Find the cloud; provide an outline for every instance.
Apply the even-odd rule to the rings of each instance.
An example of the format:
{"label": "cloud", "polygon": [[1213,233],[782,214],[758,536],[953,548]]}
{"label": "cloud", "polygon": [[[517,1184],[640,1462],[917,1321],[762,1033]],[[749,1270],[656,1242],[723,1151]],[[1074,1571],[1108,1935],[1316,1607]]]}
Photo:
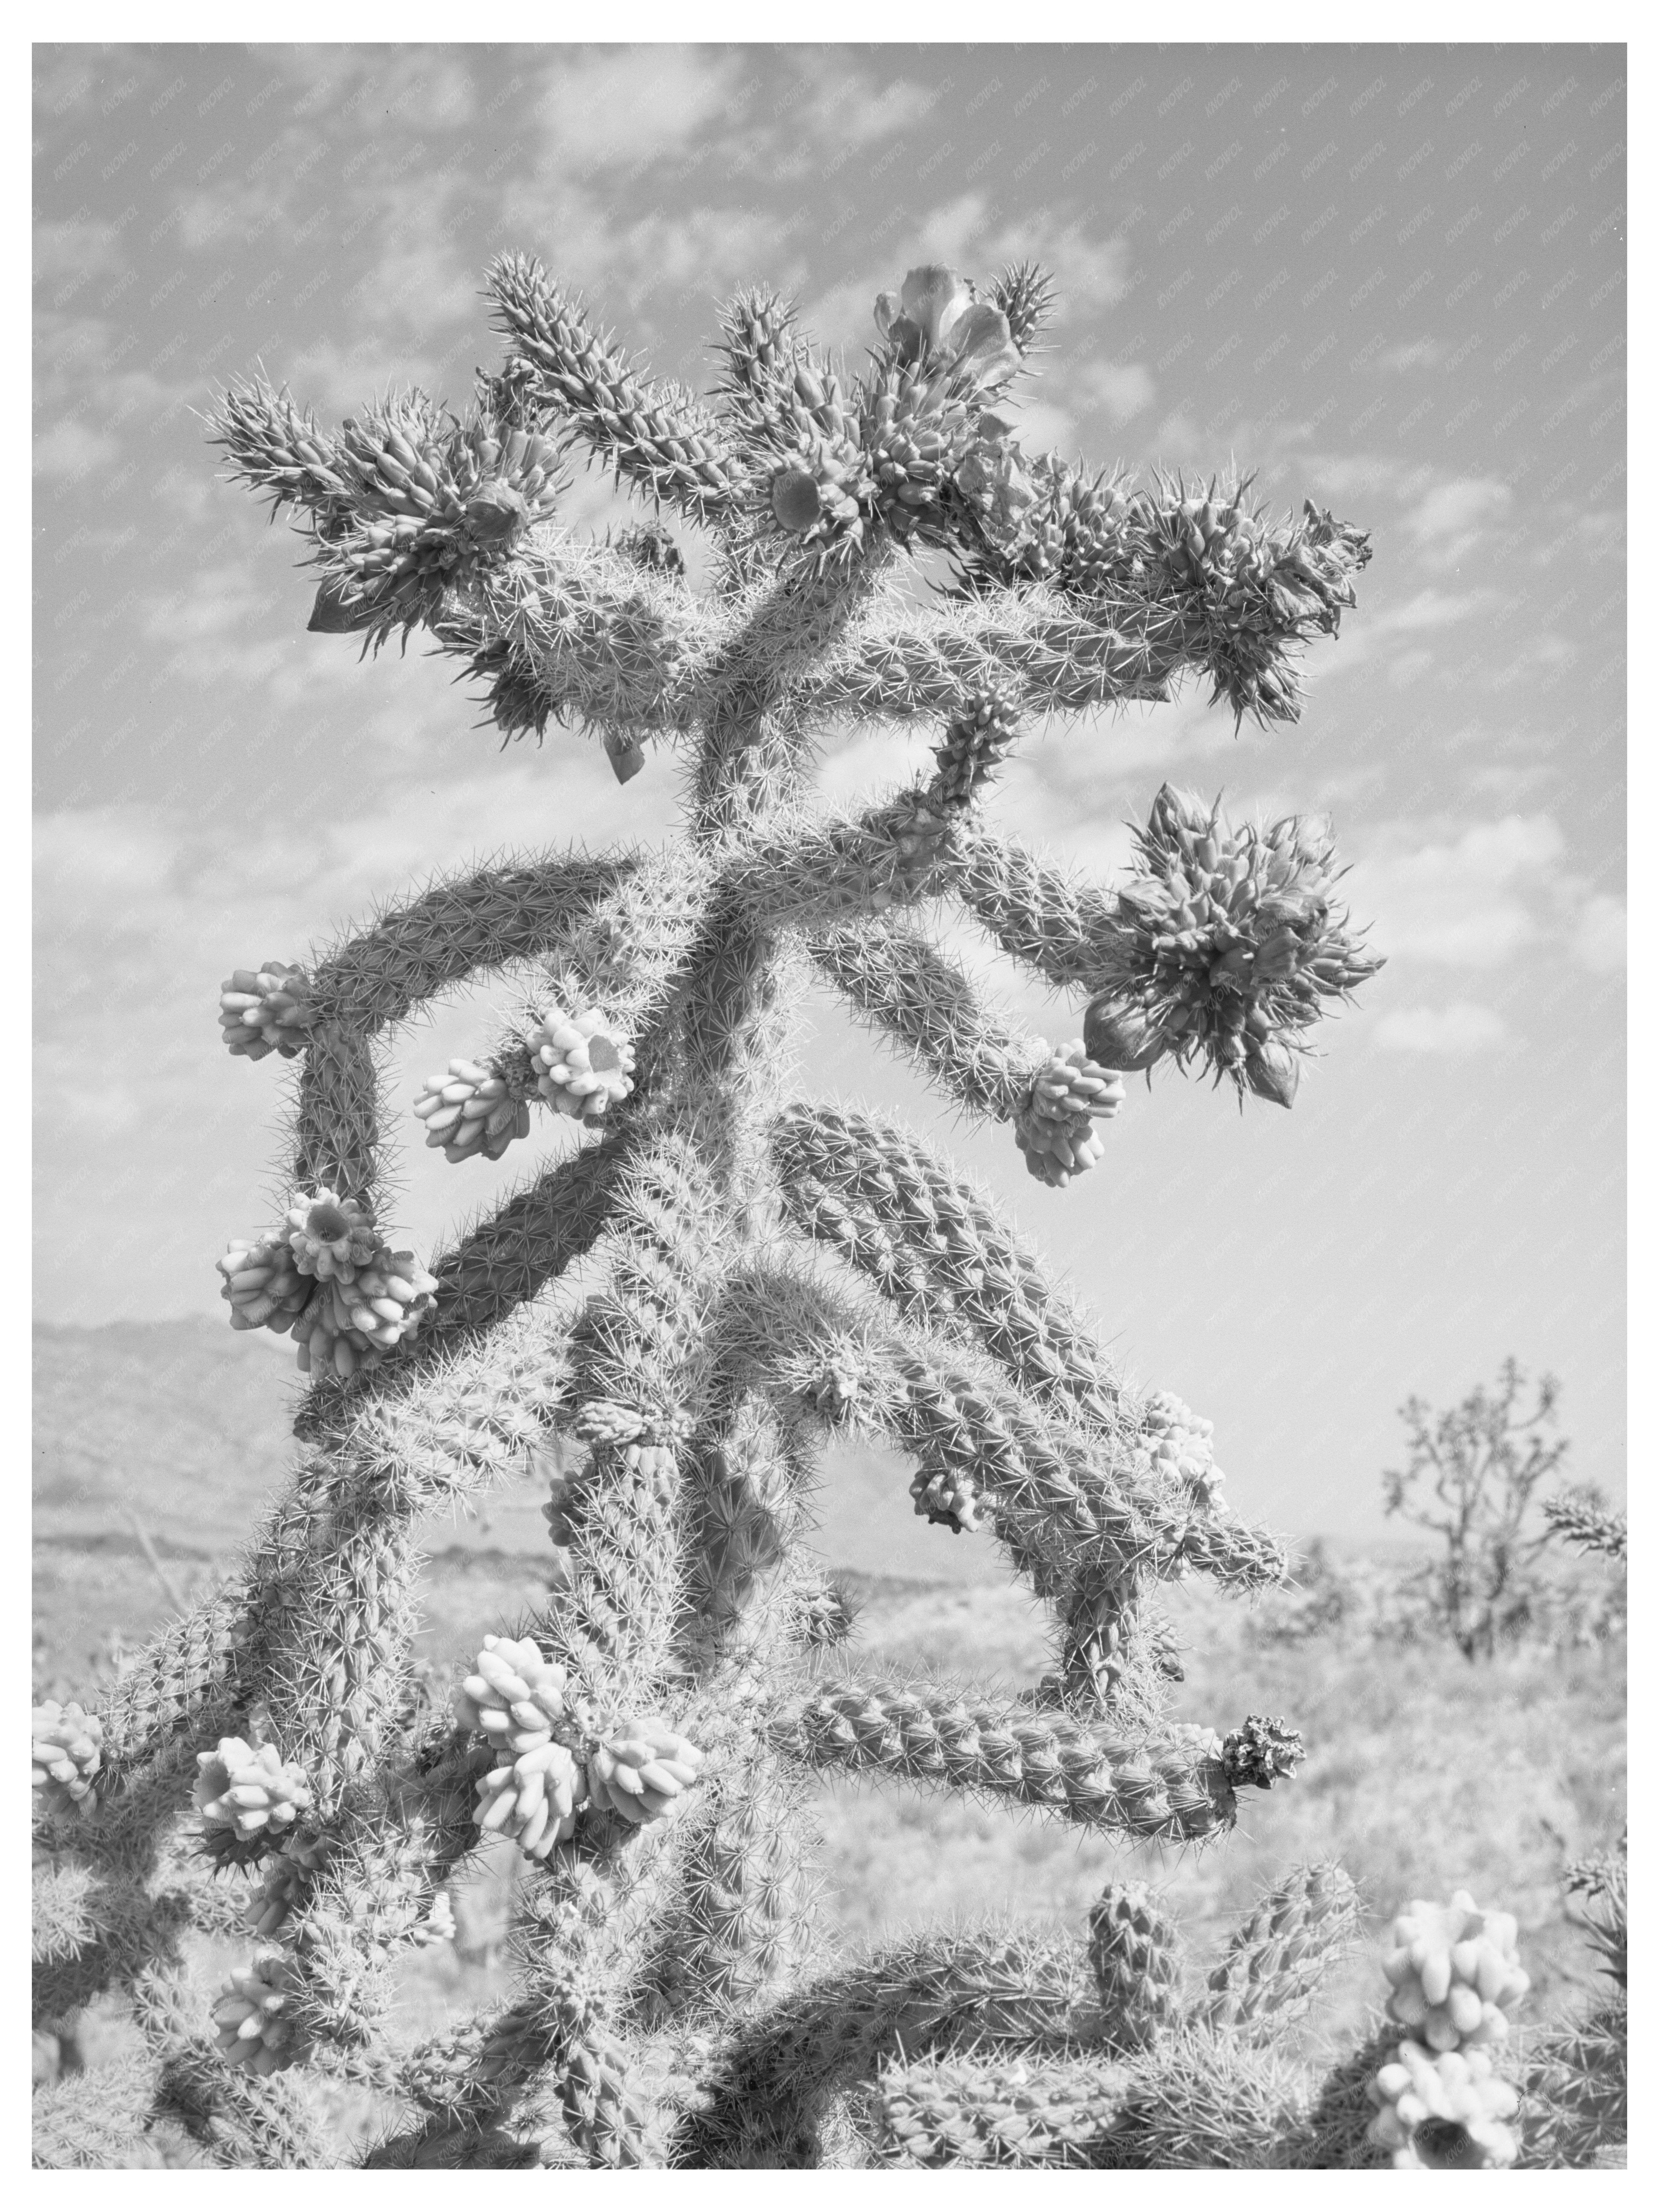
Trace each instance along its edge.
{"label": "cloud", "polygon": [[119,442],[106,433],[92,429],[76,420],[67,418],[58,421],[33,441],[33,473],[48,478],[76,479],[112,463],[119,451]]}
{"label": "cloud", "polygon": [[1509,1034],[1502,1019],[1492,1009],[1467,1001],[1458,1001],[1441,1008],[1417,1006],[1395,1010],[1384,1017],[1371,1032],[1372,1045],[1383,1050],[1450,1057],[1463,1057],[1487,1051],[1503,1043]]}
{"label": "cloud", "polygon": [[1145,364],[1092,362],[1082,368],[1071,381],[1068,387],[1081,411],[1104,410],[1115,428],[1123,426],[1153,404],[1157,388],[1151,373]]}
{"label": "cloud", "polygon": [[1597,974],[1615,972],[1626,964],[1627,951],[1627,917],[1625,900],[1610,895],[1595,895],[1582,908],[1571,939],[1573,951],[1582,964]]}
{"label": "cloud", "polygon": [[1407,525],[1430,567],[1455,567],[1474,550],[1488,526],[1505,520],[1514,499],[1510,487],[1499,480],[1485,477],[1458,477],[1437,484],[1426,493],[1407,519]]}
{"label": "cloud", "polygon": [[1425,337],[1387,349],[1377,357],[1376,367],[1381,371],[1395,374],[1406,374],[1416,369],[1437,365],[1445,354],[1447,347],[1440,341]]}
{"label": "cloud", "polygon": [[732,111],[743,95],[741,58],[720,57],[698,46],[628,46],[560,55],[548,64],[539,113],[545,136],[541,162],[544,173],[603,171],[656,164],[678,156],[688,145],[708,135],[723,118],[734,124],[740,118]]}
{"label": "cloud", "polygon": [[1531,898],[1550,890],[1567,848],[1560,829],[1551,817],[1509,815],[1499,821],[1472,826],[1453,842],[1429,842],[1408,847],[1398,837],[1355,864],[1347,887],[1356,915],[1373,921],[1372,943],[1384,955],[1486,969],[1499,965],[1543,934]]}

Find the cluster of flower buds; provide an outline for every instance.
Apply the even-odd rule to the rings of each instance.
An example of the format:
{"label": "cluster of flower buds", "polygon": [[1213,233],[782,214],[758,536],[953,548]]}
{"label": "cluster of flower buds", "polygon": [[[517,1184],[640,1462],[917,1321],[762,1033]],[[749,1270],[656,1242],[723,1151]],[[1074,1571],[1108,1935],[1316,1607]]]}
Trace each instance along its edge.
{"label": "cluster of flower buds", "polygon": [[384,1243],[366,1207],[325,1188],[297,1198],[280,1224],[255,1239],[234,1242],[217,1264],[234,1328],[267,1328],[295,1337],[301,1371],[331,1370],[343,1380],[375,1364],[415,1334],[434,1301],[437,1280],[418,1265],[412,1252],[392,1250]]}
{"label": "cluster of flower buds", "polygon": [[987,409],[1022,363],[1004,307],[977,298],[973,283],[954,270],[929,264],[908,272],[899,293],[878,295],[873,315],[883,341],[871,377],[848,396],[833,373],[796,357],[788,394],[763,424],[771,453],[765,492],[773,521],[825,556],[845,556],[866,542],[872,526],[883,526],[902,543],[951,544],[971,514],[996,495],[986,487],[1001,466],[1016,470],[1009,425]]}
{"label": "cluster of flower buds", "polygon": [[1517,2000],[1529,1986],[1529,1978],[1518,1964],[1516,1919],[1511,1914],[1478,1908],[1470,1892],[1460,1889],[1445,1906],[1418,1899],[1393,1923],[1393,1947],[1383,1960],[1383,1971],[1393,1989],[1387,2009],[1389,2016],[1435,2051],[1444,2051],[1502,2040],[1509,2030],[1503,2007]]}
{"label": "cluster of flower buds", "polygon": [[316,1009],[308,998],[309,979],[304,968],[273,959],[254,970],[237,969],[223,982],[220,998],[220,1024],[230,1053],[258,1060],[275,1051],[285,1058],[293,1058],[303,1048]]}
{"label": "cluster of flower buds", "polygon": [[310,1808],[313,1799],[305,1772],[296,1763],[284,1763],[274,1745],[253,1746],[240,1737],[222,1738],[213,1751],[198,1753],[194,1796],[205,1832],[226,1830],[234,1844],[264,1843],[290,1828],[300,1813]]}
{"label": "cluster of flower buds", "polygon": [[1104,1065],[1128,1072],[1150,1066],[1166,1054],[1182,1066],[1196,1057],[1245,1091],[1289,1107],[1298,1088],[1300,1032],[1319,1017],[1327,999],[1345,997],[1382,964],[1348,934],[1346,914],[1334,907],[1329,844],[1309,838],[1297,818],[1228,831],[1217,810],[1164,786],[1136,842],[1142,872],[1120,892],[1117,973],[1088,1011],[1084,1034],[1091,1054]]}
{"label": "cluster of flower buds", "polygon": [[1097,1063],[1080,1039],[1060,1048],[1033,1079],[1025,1104],[1013,1118],[1016,1139],[1031,1174],[1053,1187],[1062,1187],[1103,1158],[1105,1147],[1094,1126],[1097,1121],[1113,1118],[1123,1102],[1122,1080],[1109,1067]]}
{"label": "cluster of flower buds", "polygon": [[529,1134],[529,1103],[514,1096],[507,1077],[466,1059],[451,1059],[446,1073],[427,1078],[415,1103],[414,1115],[426,1125],[426,1146],[442,1148],[445,1158],[453,1164],[476,1158],[499,1160],[512,1141]]}
{"label": "cluster of flower buds", "polygon": [[953,1534],[975,1531],[981,1524],[981,1494],[964,1469],[947,1469],[929,1475],[919,1470],[908,1486],[915,1513],[933,1524],[946,1526]]}
{"label": "cluster of flower buds", "polygon": [[90,1815],[97,1807],[94,1779],[101,1765],[102,1723],[98,1717],[87,1714],[77,1702],[65,1705],[52,1699],[32,1709],[32,1787],[41,1791],[43,1804],[51,1812]]}
{"label": "cluster of flower buds", "polygon": [[211,2013],[219,2050],[230,2063],[264,2076],[302,2062],[310,2046],[291,2021],[292,2002],[301,1985],[295,1964],[278,1949],[259,1951],[248,1967],[233,1971]]}
{"label": "cluster of flower buds", "polygon": [[479,1827],[514,1838],[528,1855],[543,1859],[574,1832],[578,1813],[586,1805],[615,1812],[635,1825],[677,1815],[704,1761],[702,1751],[659,1721],[600,1717],[570,1689],[565,1670],[546,1658],[532,1638],[514,1641],[493,1636],[486,1639],[475,1668],[454,1694],[454,1710],[462,1724],[483,1732],[496,1750],[497,1764],[477,1784]]}
{"label": "cluster of flower buds", "polygon": [[362,422],[346,418],[333,460],[349,503],[325,544],[331,576],[320,590],[310,627],[321,632],[383,628],[418,620],[446,587],[502,559],[530,528],[548,517],[564,483],[555,447],[532,430],[436,419],[413,398],[397,413],[379,411]]}
{"label": "cluster of flower buds", "polygon": [[1518,2112],[1518,2094],[1513,2086],[1496,2075],[1490,2052],[1479,2049],[1431,2051],[1407,2039],[1397,2046],[1396,2058],[1381,2066],[1368,2086],[1370,2097],[1380,2107],[1368,2133],[1371,2141],[1391,2153],[1391,2164],[1397,2170],[1493,2170],[1512,2166],[1520,2148],[1515,2130],[1506,2124]]}
{"label": "cluster of flower buds", "polygon": [[948,724],[943,744],[935,750],[937,769],[931,793],[949,807],[966,807],[978,797],[1014,744],[1018,733],[1018,709],[1012,696],[999,690],[981,694]]}
{"label": "cluster of flower buds", "polygon": [[627,1097],[633,1090],[634,1049],[604,1014],[591,1006],[568,1014],[556,1006],[544,1015],[526,1041],[538,1090],[548,1103],[562,1113],[588,1124],[601,1121],[611,1104]]}
{"label": "cluster of flower buds", "polygon": [[1187,1491],[1200,1506],[1212,1504],[1224,1477],[1215,1463],[1211,1441],[1214,1424],[1198,1416],[1171,1392],[1159,1391],[1151,1395],[1143,1409],[1139,1449],[1152,1473]]}

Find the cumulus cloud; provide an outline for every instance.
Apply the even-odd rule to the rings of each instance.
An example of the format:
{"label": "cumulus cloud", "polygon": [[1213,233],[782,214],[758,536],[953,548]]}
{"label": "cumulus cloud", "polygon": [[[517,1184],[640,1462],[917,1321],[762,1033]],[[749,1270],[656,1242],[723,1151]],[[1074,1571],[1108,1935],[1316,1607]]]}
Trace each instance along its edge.
{"label": "cumulus cloud", "polygon": [[1611,973],[1625,967],[1627,953],[1627,917],[1625,900],[1611,895],[1595,895],[1589,898],[1581,910],[1572,933],[1572,949],[1579,962],[1595,973]]}
{"label": "cumulus cloud", "polygon": [[1502,1045],[1508,1033],[1501,1018],[1491,1008],[1467,1001],[1458,1001],[1443,1007],[1416,1006],[1394,1010],[1380,1021],[1370,1034],[1373,1045],[1382,1050],[1449,1057],[1471,1056]]}
{"label": "cumulus cloud", "polygon": [[1566,848],[1565,836],[1552,817],[1510,815],[1495,822],[1473,825],[1454,840],[1407,843],[1399,831],[1355,863],[1346,885],[1356,915],[1374,920],[1373,942],[1388,956],[1483,968],[1498,966],[1543,934],[1538,904],[1559,872]]}
{"label": "cumulus cloud", "polygon": [[72,418],[64,418],[52,425],[33,441],[33,465],[34,474],[52,479],[76,479],[111,464],[120,450],[118,440]]}
{"label": "cumulus cloud", "polygon": [[1417,369],[1436,366],[1444,356],[1447,349],[1442,341],[1424,338],[1401,344],[1382,352],[1377,358],[1376,366],[1380,370],[1393,374],[1404,374]]}
{"label": "cumulus cloud", "polygon": [[742,99],[743,62],[739,56],[690,46],[633,46],[574,53],[557,49],[545,68],[539,116],[545,136],[542,161],[544,169],[568,171],[623,169],[672,159],[714,129]]}
{"label": "cumulus cloud", "polygon": [[1506,519],[1514,500],[1510,486],[1496,478],[1465,477],[1443,482],[1431,487],[1406,520],[1422,556],[1432,568],[1455,567],[1473,551],[1488,527]]}
{"label": "cumulus cloud", "polygon": [[1081,410],[1103,410],[1115,428],[1124,426],[1153,403],[1157,388],[1149,368],[1139,362],[1121,363],[1097,362],[1088,363],[1071,380],[1070,387]]}

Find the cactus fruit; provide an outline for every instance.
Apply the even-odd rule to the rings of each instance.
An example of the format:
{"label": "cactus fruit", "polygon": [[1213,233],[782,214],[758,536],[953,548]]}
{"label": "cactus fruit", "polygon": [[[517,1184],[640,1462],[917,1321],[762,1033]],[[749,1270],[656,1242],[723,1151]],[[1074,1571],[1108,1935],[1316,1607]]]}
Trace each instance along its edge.
{"label": "cactus fruit", "polygon": [[1519,2147],[1515,2131],[1506,2124],[1516,2113],[1520,2101],[1514,2086],[1495,2075],[1489,2052],[1446,2047],[1433,2052],[1409,2039],[1399,2044],[1395,2059],[1378,2069],[1370,2093],[1379,2109],[1370,2138],[1389,2153],[1395,2169],[1466,2170],[1501,2169],[1514,2164]]}
{"label": "cactus fruit", "polygon": [[1508,2030],[1503,2007],[1515,2002],[1529,1987],[1529,1978],[1518,1964],[1515,1916],[1477,1907],[1469,1891],[1459,1889],[1445,1906],[1417,1899],[1393,1923],[1393,1945],[1382,1968],[1392,1987],[1388,2014],[1433,2051],[1445,2052],[1503,2039]]}
{"label": "cactus fruit", "polygon": [[453,1692],[452,1703],[461,1726],[481,1730],[495,1747],[509,1749],[515,1756],[548,1741],[555,1725],[566,1719],[566,1668],[547,1659],[531,1638],[514,1641],[492,1635],[485,1638],[474,1670]]}
{"label": "cactus fruit", "polygon": [[595,1806],[606,1807],[635,1826],[678,1816],[684,1810],[687,1791],[698,1777],[705,1755],[693,1743],[658,1721],[626,1719],[601,1723],[586,1750],[589,1792]]}
{"label": "cactus fruit", "polygon": [[279,1949],[260,1950],[247,1967],[233,1970],[211,2011],[219,2051],[231,2063],[261,2076],[303,2063],[310,2042],[292,2018],[294,2002],[303,1986],[294,1961]]}
{"label": "cactus fruit", "polygon": [[628,1097],[633,1088],[634,1050],[597,1010],[588,1008],[567,1016],[556,1008],[544,1014],[527,1040],[537,1087],[545,1100],[559,1112],[586,1122],[597,1122],[614,1103]]}
{"label": "cactus fruit", "polygon": [[442,1148],[446,1159],[453,1164],[475,1158],[499,1160],[512,1141],[528,1135],[530,1122],[528,1103],[514,1096],[506,1078],[466,1059],[452,1059],[444,1075],[428,1077],[416,1099],[413,1112],[425,1124],[427,1146]]}
{"label": "cactus fruit", "polygon": [[239,1844],[281,1835],[313,1802],[304,1771],[296,1764],[283,1762],[276,1747],[268,1743],[257,1748],[240,1738],[222,1737],[214,1752],[198,1753],[194,1798],[204,1830],[226,1829]]}
{"label": "cactus fruit", "polygon": [[484,1833],[500,1833],[515,1840],[529,1857],[543,1858],[574,1832],[577,1808],[588,1795],[585,1778],[568,1748],[544,1736],[481,1778],[477,1785],[478,1829]]}
{"label": "cactus fruit", "polygon": [[78,1703],[51,1700],[32,1709],[32,1787],[41,1792],[43,1804],[49,1811],[88,1816],[96,1809],[97,1797],[94,1783],[102,1762],[103,1722],[98,1716],[87,1714]]}
{"label": "cactus fruit", "polygon": [[1060,1188],[1104,1156],[1104,1147],[1093,1126],[1097,1121],[1115,1117],[1124,1099],[1123,1085],[1116,1074],[1091,1061],[1080,1040],[1060,1048],[1033,1079],[1024,1107],[1014,1116],[1015,1136],[1030,1173],[1044,1182]]}
{"label": "cactus fruit", "polygon": [[236,969],[222,987],[220,1020],[229,1051],[258,1060],[274,1050],[287,1059],[295,1057],[303,1048],[314,1011],[308,999],[309,977],[303,967],[271,960],[255,970]]}

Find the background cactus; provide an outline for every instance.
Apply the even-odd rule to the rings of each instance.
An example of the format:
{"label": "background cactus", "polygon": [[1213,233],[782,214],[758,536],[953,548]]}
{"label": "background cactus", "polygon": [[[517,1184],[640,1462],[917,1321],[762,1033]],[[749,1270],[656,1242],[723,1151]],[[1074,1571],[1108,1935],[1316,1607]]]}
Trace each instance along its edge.
{"label": "background cactus", "polygon": [[[871,368],[848,380],[758,295],[728,310],[715,399],[654,386],[534,262],[507,259],[489,279],[508,357],[458,416],[410,392],[326,433],[263,382],[231,392],[216,426],[234,474],[302,523],[319,577],[311,628],[380,642],[421,626],[471,675],[503,732],[591,727],[625,781],[655,741],[688,757],[685,836],[667,854],[540,858],[440,883],[313,964],[235,970],[221,1002],[230,1049],[299,1062],[281,1222],[220,1262],[234,1325],[289,1329],[314,1382],[298,1418],[301,1467],[251,1547],[242,1583],[141,1652],[95,1717],[36,1716],[48,1823],[74,1798],[76,1824],[50,1830],[41,2004],[55,2018],[107,1985],[130,1989],[154,2057],[149,2100],[228,2164],[326,2163],[307,2078],[362,2084],[399,2116],[369,2165],[578,2164],[791,2165],[858,2155],[1006,2164],[1364,2163],[1372,2050],[1310,2089],[1254,2030],[1307,2002],[1348,1908],[1328,1871],[1291,1877],[1243,1925],[1203,1996],[1180,1999],[1174,1936],[1150,1901],[1114,1893],[1083,1942],[942,1932],[851,1966],[817,1956],[798,1778],[805,1768],[879,1772],[1009,1801],[1134,1838],[1207,1839],[1296,1763],[1285,1723],[1227,1714],[1224,1733],[1167,1720],[1168,1644],[1147,1605],[1153,1585],[1197,1571],[1243,1591],[1279,1578],[1283,1547],[1226,1511],[1202,1425],[1172,1400],[1136,1395],[990,1203],[904,1131],[787,1097],[788,1012],[808,963],[970,1113],[1010,1123],[1035,1176],[1056,1188],[1098,1163],[1125,1070],[1165,1060],[1289,1106],[1311,1022],[1374,969],[1335,902],[1330,852],[1294,823],[1234,827],[1189,794],[1157,794],[1130,880],[1113,891],[1063,876],[976,819],[973,803],[1032,715],[1169,694],[1188,675],[1265,725],[1294,717],[1298,648],[1334,631],[1368,554],[1364,535],[1316,508],[1275,521],[1237,483],[1132,487],[1022,450],[994,404],[1021,368],[1047,299],[1040,272],[1012,269],[987,290],[930,266],[880,300]],[[838,1423],[888,1437],[918,1463],[917,1510],[957,1530],[981,1525],[1053,1613],[1055,1670],[1016,1699],[817,1664],[835,1612],[802,1554],[817,1452]],[[455,1162],[506,1151],[546,1106],[580,1124],[579,1144],[426,1267],[386,1242],[386,1037],[440,994],[491,973],[523,986],[525,1018],[493,1052],[428,1084],[418,1117]],[[471,1499],[551,1431],[586,1448],[549,1503],[568,1572],[541,1616],[483,1649],[449,1712],[422,1699],[410,1658],[423,1522]],[[520,1979],[504,2005],[411,2048],[388,2031],[392,1963],[427,1934],[452,1874],[493,1826],[535,1856],[514,1936]],[[938,775],[852,817],[812,811],[813,733],[845,714],[939,725]],[[563,450],[575,441],[714,548],[712,588],[694,592],[670,538],[579,544],[556,520]],[[918,919],[939,898],[1085,1006],[1079,1041],[1015,1032]],[[214,2003],[181,1975],[182,1933],[241,1918],[266,1942]],[[952,591],[925,610],[900,587],[906,554],[944,553]],[[574,1313],[544,1293],[590,1255],[596,1286]],[[205,1836],[179,1824],[198,1767]]]}

